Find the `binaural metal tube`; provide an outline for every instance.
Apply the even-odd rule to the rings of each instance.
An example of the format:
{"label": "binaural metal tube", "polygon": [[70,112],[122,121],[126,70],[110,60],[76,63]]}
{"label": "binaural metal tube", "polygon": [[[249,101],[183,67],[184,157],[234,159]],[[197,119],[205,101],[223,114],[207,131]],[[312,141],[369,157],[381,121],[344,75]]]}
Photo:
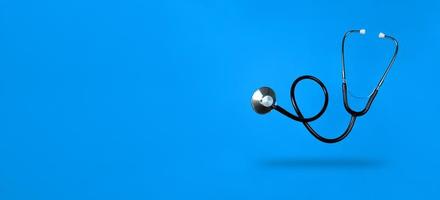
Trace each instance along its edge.
{"label": "binaural metal tube", "polygon": [[391,36],[385,35],[385,38],[383,39],[388,39],[393,41],[394,45],[395,46],[393,55],[390,61],[386,70],[382,76],[376,88],[378,90],[382,85],[392,66],[393,65],[398,53],[399,47],[399,45],[398,40]]}

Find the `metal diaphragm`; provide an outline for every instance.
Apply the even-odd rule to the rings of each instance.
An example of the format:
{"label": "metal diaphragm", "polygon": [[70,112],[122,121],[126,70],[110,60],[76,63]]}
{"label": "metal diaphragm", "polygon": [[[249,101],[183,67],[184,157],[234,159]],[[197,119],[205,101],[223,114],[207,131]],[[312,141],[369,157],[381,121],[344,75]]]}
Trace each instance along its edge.
{"label": "metal diaphragm", "polygon": [[267,87],[261,87],[254,92],[252,96],[251,104],[254,111],[259,114],[265,114],[271,111],[274,108],[271,106],[275,105],[276,99],[275,93],[271,88]]}

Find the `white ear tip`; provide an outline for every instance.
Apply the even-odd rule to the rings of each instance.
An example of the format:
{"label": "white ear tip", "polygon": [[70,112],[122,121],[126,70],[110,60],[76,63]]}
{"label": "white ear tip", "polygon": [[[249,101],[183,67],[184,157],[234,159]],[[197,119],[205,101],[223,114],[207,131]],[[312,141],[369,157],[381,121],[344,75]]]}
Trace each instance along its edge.
{"label": "white ear tip", "polygon": [[360,28],[359,33],[363,35],[366,34],[366,29],[361,29]]}
{"label": "white ear tip", "polygon": [[380,38],[385,38],[386,35],[384,33],[380,32],[378,36]]}

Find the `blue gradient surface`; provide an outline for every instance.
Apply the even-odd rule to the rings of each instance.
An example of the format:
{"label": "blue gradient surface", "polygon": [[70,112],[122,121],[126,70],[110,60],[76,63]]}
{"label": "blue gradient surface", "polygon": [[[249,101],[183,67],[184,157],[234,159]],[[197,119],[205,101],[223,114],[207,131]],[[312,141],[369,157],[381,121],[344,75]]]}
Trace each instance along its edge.
{"label": "blue gradient surface", "polygon": [[[46,200],[75,199],[338,199],[440,199],[440,174],[438,116],[440,109],[438,85],[440,39],[439,4],[435,1],[231,1],[92,1],[78,0],[56,1],[35,1],[7,0],[0,3],[0,199],[42,199]],[[382,31],[399,39],[401,46],[397,60],[368,114],[358,119],[351,135],[341,143],[330,145],[315,140],[300,123],[292,121],[274,111],[264,116],[255,114],[249,105],[253,90],[266,84],[277,92],[278,103],[292,111],[288,94],[291,82],[300,75],[309,74],[319,77],[327,86],[330,94],[329,108],[323,117],[312,125],[326,137],[336,136],[346,128],[349,118],[342,105],[340,61],[340,41],[345,30],[367,28],[367,35],[351,37],[347,44],[347,73],[350,90],[358,96],[366,96],[373,89],[392,54],[392,42],[377,39],[377,33]],[[309,116],[319,111],[324,100],[320,88],[312,82],[303,82],[298,88],[298,101],[304,113]],[[366,100],[351,99],[353,107],[361,108]]]}

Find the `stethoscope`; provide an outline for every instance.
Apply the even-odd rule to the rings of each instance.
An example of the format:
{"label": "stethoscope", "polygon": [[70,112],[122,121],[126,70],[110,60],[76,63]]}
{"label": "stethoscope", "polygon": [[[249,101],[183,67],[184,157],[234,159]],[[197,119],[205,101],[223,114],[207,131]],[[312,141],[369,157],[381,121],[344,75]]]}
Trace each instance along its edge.
{"label": "stethoscope", "polygon": [[[347,128],[341,135],[335,138],[327,138],[320,135],[313,129],[309,123],[321,117],[321,115],[325,112],[328,105],[328,93],[325,86],[318,78],[309,75],[305,75],[298,78],[292,83],[290,91],[290,98],[294,109],[297,114],[297,116],[290,113],[280,106],[275,104],[276,102],[276,97],[274,91],[268,87],[261,87],[254,92],[251,103],[254,111],[260,114],[265,114],[274,109],[284,115],[292,119],[303,123],[306,128],[314,137],[323,142],[328,143],[335,143],[340,141],[347,137],[354,125],[357,117],[365,115],[371,107],[371,105],[391,68],[394,62],[398,52],[398,41],[393,37],[380,32],[378,37],[382,39],[388,39],[393,41],[395,47],[394,49],[394,53],[386,69],[377,85],[372,93],[369,95],[368,100],[365,106],[362,110],[358,111],[353,110],[348,103],[347,94],[347,84],[345,68],[344,48],[347,37],[353,33],[358,33],[363,35],[367,32],[364,28],[359,30],[352,30],[345,32],[342,41],[342,87],[343,101],[345,109],[351,116],[351,119]],[[321,88],[325,97],[324,104],[319,113],[311,117],[304,117],[296,102],[295,89],[298,83],[307,79],[316,82]]]}

